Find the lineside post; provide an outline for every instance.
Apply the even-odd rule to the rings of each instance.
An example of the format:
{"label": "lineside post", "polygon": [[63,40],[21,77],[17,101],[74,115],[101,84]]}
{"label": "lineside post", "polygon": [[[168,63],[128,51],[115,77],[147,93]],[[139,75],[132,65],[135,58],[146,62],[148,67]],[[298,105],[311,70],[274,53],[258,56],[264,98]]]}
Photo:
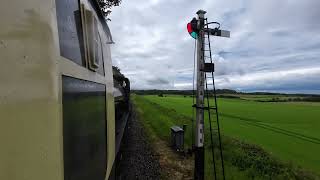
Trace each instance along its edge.
{"label": "lineside post", "polygon": [[204,109],[200,107],[204,107],[204,79],[205,81],[204,72],[200,70],[204,68],[204,33],[203,29],[204,21],[204,16],[206,12],[202,10],[197,11],[198,19],[198,29],[200,29],[200,31],[197,40],[197,80],[196,103],[196,119],[195,142],[195,164],[194,179],[197,180],[204,180]]}

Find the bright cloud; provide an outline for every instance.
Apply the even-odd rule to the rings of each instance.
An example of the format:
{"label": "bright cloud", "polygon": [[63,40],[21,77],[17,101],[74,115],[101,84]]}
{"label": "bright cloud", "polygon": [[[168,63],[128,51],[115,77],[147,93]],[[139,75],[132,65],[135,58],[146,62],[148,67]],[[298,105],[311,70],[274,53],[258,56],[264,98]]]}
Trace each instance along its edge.
{"label": "bright cloud", "polygon": [[231,39],[217,38],[211,39],[216,67],[216,80],[218,88],[229,88],[246,91],[309,92],[320,93],[320,82],[319,77],[320,62],[319,58],[320,52],[320,25],[318,18],[320,14],[320,1],[316,0],[299,1],[295,0],[280,1],[276,0],[263,0],[259,1],[249,0],[241,0],[237,1],[229,0],[220,1],[204,0],[197,1],[185,0],[158,0],[146,1],[139,0],[135,1],[123,1],[120,7],[114,8],[111,17],[112,21],[109,25],[116,43],[112,48],[113,63],[120,68],[122,72],[130,78],[134,89],[192,89],[193,69],[194,41],[186,31],[186,24],[195,16],[198,9],[205,9],[209,20],[221,22],[223,28],[231,31]]}

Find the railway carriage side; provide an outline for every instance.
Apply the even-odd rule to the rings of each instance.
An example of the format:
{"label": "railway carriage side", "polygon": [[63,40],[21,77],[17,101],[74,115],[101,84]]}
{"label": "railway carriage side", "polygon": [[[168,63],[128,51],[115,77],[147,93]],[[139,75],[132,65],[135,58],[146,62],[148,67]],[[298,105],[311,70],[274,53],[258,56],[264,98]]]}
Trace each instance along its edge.
{"label": "railway carriage side", "polygon": [[[101,13],[97,3],[93,0],[38,0],[24,1],[12,0],[1,6],[0,27],[0,57],[3,64],[0,68],[0,139],[2,143],[0,150],[0,179],[69,180],[106,179],[110,176],[116,155],[116,129],[114,87],[110,46],[112,39],[108,26]],[[128,97],[129,91],[123,86],[118,86],[120,96]],[[129,109],[121,109],[121,113],[128,115]]]}

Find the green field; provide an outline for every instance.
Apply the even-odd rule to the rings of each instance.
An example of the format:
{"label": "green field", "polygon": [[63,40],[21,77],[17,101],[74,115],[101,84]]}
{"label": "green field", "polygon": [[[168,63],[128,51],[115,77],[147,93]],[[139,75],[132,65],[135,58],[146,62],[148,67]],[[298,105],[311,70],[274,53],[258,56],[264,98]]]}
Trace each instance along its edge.
{"label": "green field", "polygon": [[[280,161],[295,166],[300,166],[304,169],[310,170],[319,175],[320,169],[320,136],[320,103],[310,103],[298,102],[282,103],[278,102],[272,103],[251,101],[247,100],[235,99],[219,98],[218,103],[221,127],[221,131],[224,137],[229,137],[241,140],[249,144],[255,144],[264,149],[271,156]],[[151,107],[156,105],[158,109],[149,117],[162,116],[164,117],[157,122],[150,122],[154,131],[161,136],[168,138],[165,133],[169,132],[163,128],[169,128],[171,125],[189,122],[192,115],[192,98],[181,96],[168,96],[164,97],[152,96],[135,96],[137,105],[149,109],[143,113],[149,112]],[[235,176],[241,175],[241,171],[235,170],[231,165],[228,170],[235,173]],[[172,115],[177,116],[176,120],[169,120]],[[186,138],[187,143],[190,143],[190,138]],[[166,111],[161,113],[161,108]],[[177,119],[189,119],[184,121]],[[205,125],[208,127],[208,120]]]}

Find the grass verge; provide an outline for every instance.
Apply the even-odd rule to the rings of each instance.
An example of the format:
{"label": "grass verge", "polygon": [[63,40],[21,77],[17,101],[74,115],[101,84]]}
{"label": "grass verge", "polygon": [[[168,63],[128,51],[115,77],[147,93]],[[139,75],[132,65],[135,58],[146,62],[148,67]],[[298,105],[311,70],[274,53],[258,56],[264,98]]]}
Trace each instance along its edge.
{"label": "grass verge", "polygon": [[[246,143],[234,138],[223,136],[223,142],[225,163],[226,175],[226,179],[320,179],[317,176],[301,168],[282,162],[268,153],[258,146]],[[168,147],[170,140],[170,127],[174,125],[190,124],[191,120],[190,118],[176,112],[174,109],[166,108],[148,100],[142,96],[132,96],[138,115],[142,122],[147,132],[150,136],[150,139],[157,151],[165,151],[159,153],[160,157],[160,161],[165,161],[165,159],[171,159],[171,162],[162,163],[163,166],[169,165],[170,168],[167,168],[167,174],[172,177],[176,177],[176,171],[171,171],[168,169],[178,169],[177,173],[187,173],[189,178],[192,174],[189,169],[192,169],[193,163],[190,158],[185,161],[180,161],[182,158],[171,153],[173,153]],[[207,145],[205,157],[206,179],[213,179],[212,157],[209,150],[210,146]],[[191,147],[192,142],[191,127],[189,127],[185,136],[185,143],[187,147]],[[174,163],[176,161],[185,166],[189,162],[188,171],[184,172],[175,167],[179,167]],[[221,175],[221,170],[219,167],[217,171],[219,177]],[[205,143],[209,144],[208,137]],[[207,128],[204,132],[209,132]],[[182,165],[179,169],[184,168]],[[219,158],[217,164],[220,161]]]}

